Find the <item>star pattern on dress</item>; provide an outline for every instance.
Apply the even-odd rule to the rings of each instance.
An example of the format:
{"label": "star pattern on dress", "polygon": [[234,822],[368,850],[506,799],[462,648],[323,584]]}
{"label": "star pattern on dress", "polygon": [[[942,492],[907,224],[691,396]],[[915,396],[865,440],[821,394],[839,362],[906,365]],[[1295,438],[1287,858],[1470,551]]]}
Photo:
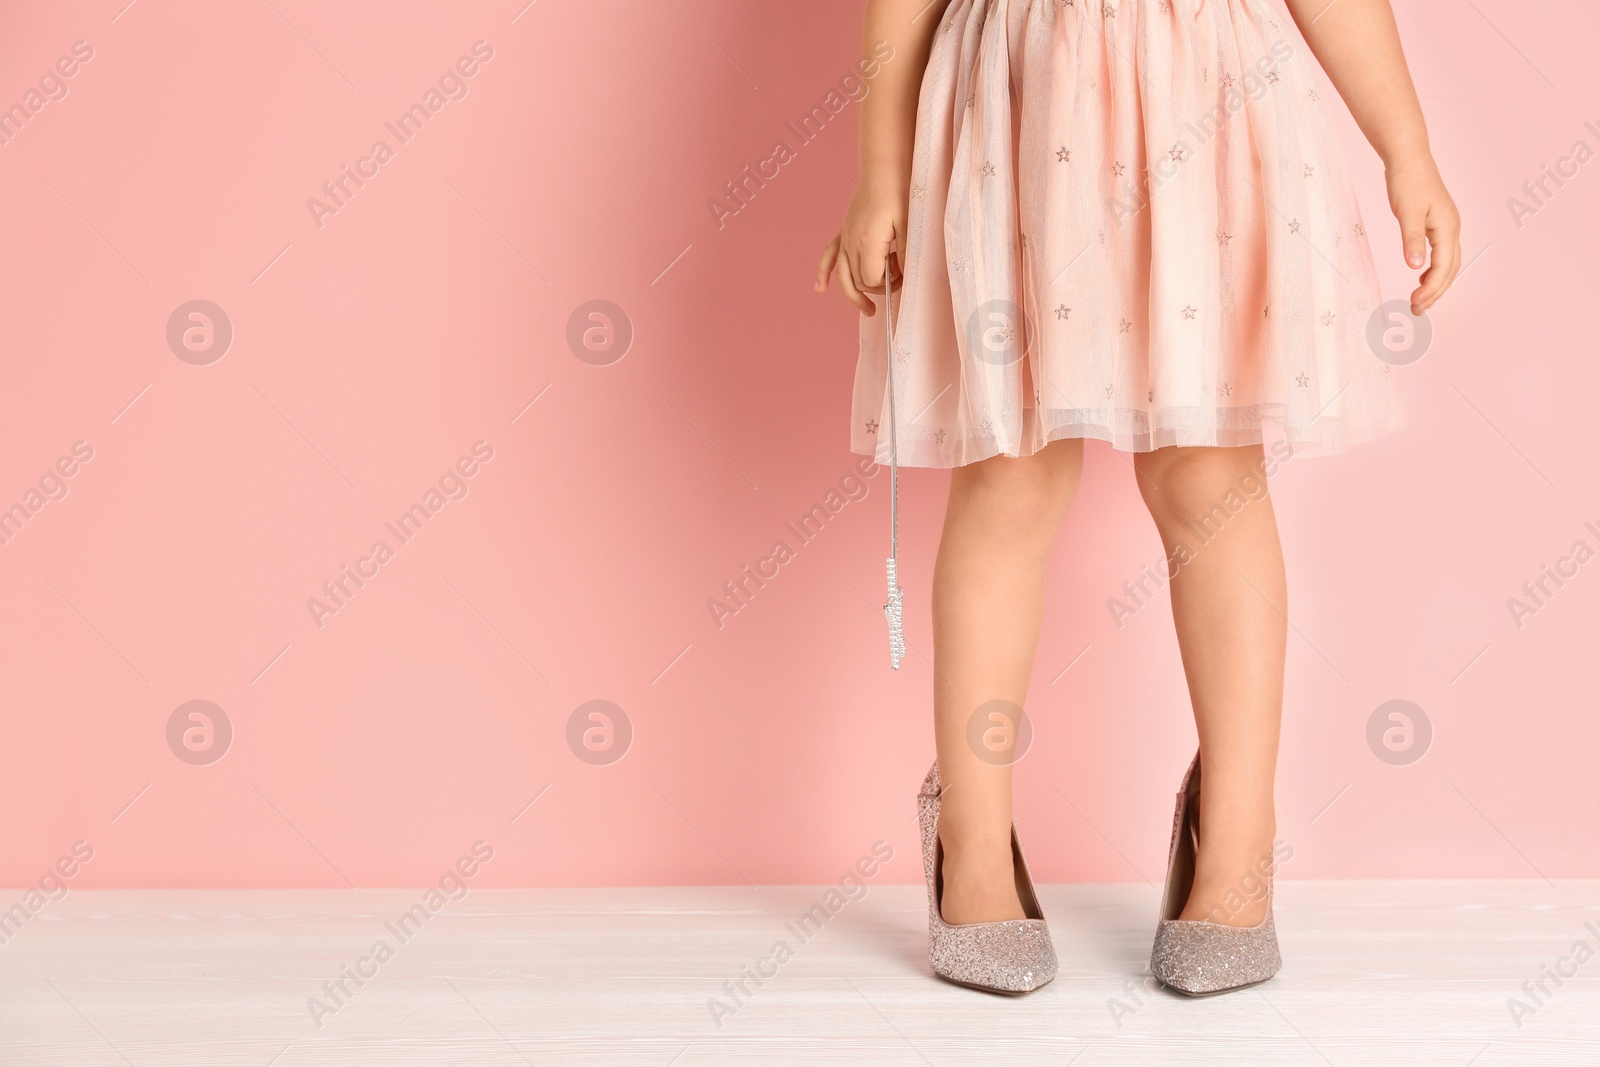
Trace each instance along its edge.
{"label": "star pattern on dress", "polygon": [[1164,14],[1168,13],[1169,9],[1168,5],[1165,0],[1158,0],[1157,7],[1159,13]]}
{"label": "star pattern on dress", "polygon": [[1147,390],[1147,402],[1153,402],[1153,388]]}
{"label": "star pattern on dress", "polygon": [[1106,3],[1103,7],[1103,13],[1105,18],[1114,18],[1116,15],[1116,8]]}
{"label": "star pattern on dress", "polygon": [[[1194,150],[1180,141],[1169,148],[1170,160],[1181,163],[1192,157]],[[971,269],[967,257],[957,255],[949,263],[953,272],[966,272]],[[1235,76],[1225,70],[1219,77],[1219,87],[1232,91],[1238,83]],[[1179,308],[1183,321],[1197,320],[1199,308],[1193,305],[1186,305]],[[1058,163],[1069,164],[1072,160],[1072,150],[1063,144],[1055,152]],[[1235,235],[1220,227],[1215,234],[1220,247],[1228,247]],[[913,199],[924,200],[928,191],[922,181],[911,185],[910,194]],[[997,166],[990,160],[981,160],[981,173],[985,178],[997,176]],[[1130,166],[1115,160],[1111,166],[1115,177],[1120,180],[1129,173]],[[1301,219],[1284,220],[1291,234],[1305,236]],[[1054,310],[1058,321],[1070,321],[1071,308],[1061,302]],[[1322,324],[1331,327],[1338,319],[1331,309],[1316,316]],[[1235,388],[1225,381],[1216,386],[1219,398],[1230,398]],[[1293,378],[1297,387],[1308,390],[1312,379],[1303,371]],[[1111,2],[1102,2],[1103,17],[1115,18],[1119,8]],[[1119,334],[1130,334],[1134,323],[1123,316],[1117,324]],[[1268,83],[1280,83],[1280,68],[1273,68],[1262,75]],[[1316,166],[1304,162],[1303,175],[1307,180],[1316,178]],[[866,432],[874,436],[879,432],[879,420],[866,421]],[[947,440],[947,428],[939,428],[933,436],[940,446]],[[1166,0],[1155,0],[1157,9],[1165,15],[1173,8]],[[991,418],[983,417],[982,430],[986,435],[995,432]],[[1364,227],[1357,221],[1351,228],[1356,237],[1364,237]],[[1106,400],[1116,397],[1114,385],[1104,385]],[[1320,101],[1320,95],[1314,87],[1306,90],[1311,101]],[[1099,241],[1106,244],[1108,232],[1102,229],[1097,234]],[[975,108],[975,93],[966,98],[967,108]],[[1006,331],[1008,344],[1014,341],[1016,331],[1010,328]],[[1058,0],[1060,6],[1075,7],[1074,0]],[[1153,404],[1153,386],[1147,389],[1147,402]],[[1270,305],[1263,308],[1263,319],[1270,319]],[[1008,421],[1010,416],[1003,412],[999,414],[1000,421]],[[1321,219],[1313,219],[1321,234]],[[1036,401],[1041,401],[1042,394],[1036,388]],[[1139,19],[1136,8],[1129,17]],[[1022,244],[1028,248],[1028,239],[1023,235]],[[1339,175],[1333,172],[1333,179],[1338,185]],[[906,358],[897,351],[894,356],[901,359]],[[1340,239],[1336,233],[1334,240],[1337,245]],[[1385,375],[1392,371],[1386,364]],[[1089,158],[1084,165],[1092,163],[1094,158]],[[1098,156],[1098,152],[1091,152],[1091,157]],[[1294,328],[1304,329],[1297,324]]]}

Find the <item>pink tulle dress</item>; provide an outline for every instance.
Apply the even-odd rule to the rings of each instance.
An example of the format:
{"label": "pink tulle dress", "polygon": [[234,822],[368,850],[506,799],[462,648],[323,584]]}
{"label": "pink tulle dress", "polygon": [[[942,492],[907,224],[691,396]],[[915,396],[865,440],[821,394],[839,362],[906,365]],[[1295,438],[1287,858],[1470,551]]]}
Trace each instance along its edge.
{"label": "pink tulle dress", "polygon": [[[950,468],[998,455],[1025,456],[1060,438],[1097,438],[1127,452],[1177,446],[1234,446],[1262,442],[1264,422],[1278,425],[1292,448],[1337,450],[1396,428],[1401,420],[1390,371],[1367,337],[1381,301],[1370,251],[1312,57],[1286,18],[1265,0],[952,0],[938,25],[920,94],[902,289],[895,294],[893,367],[899,464]],[[882,314],[864,319],[853,403],[852,448],[889,460],[889,348]]]}

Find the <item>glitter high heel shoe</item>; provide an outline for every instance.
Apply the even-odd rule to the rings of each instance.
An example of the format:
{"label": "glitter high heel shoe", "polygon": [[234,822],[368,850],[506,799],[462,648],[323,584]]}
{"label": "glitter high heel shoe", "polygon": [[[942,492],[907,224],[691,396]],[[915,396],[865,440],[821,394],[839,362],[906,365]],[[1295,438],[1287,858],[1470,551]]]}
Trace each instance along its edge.
{"label": "glitter high heel shoe", "polygon": [[918,799],[924,864],[929,896],[929,959],[935,974],[956,984],[987,991],[1015,995],[1034,991],[1056,977],[1057,962],[1048,928],[1043,917],[1013,822],[1012,847],[1019,898],[1027,918],[974,924],[950,925],[942,919],[942,848],[937,837],[941,787],[937,761],[924,781]]}
{"label": "glitter high heel shoe", "polygon": [[1243,988],[1269,979],[1282,967],[1273,915],[1271,880],[1267,882],[1267,913],[1260,923],[1252,927],[1236,927],[1207,920],[1179,920],[1192,888],[1198,835],[1197,807],[1200,793],[1200,756],[1196,754],[1178,794],[1161,917],[1152,952],[1151,966],[1154,976],[1171,989],[1195,997]]}

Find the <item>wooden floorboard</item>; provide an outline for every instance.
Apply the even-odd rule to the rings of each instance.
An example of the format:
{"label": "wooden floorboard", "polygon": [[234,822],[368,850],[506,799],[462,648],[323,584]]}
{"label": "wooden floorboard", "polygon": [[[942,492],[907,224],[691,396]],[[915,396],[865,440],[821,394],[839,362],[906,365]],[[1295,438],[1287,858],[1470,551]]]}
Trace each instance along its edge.
{"label": "wooden floorboard", "polygon": [[[1519,1025],[1507,1003],[1533,982],[1581,942],[1600,954],[1600,882],[1283,882],[1276,909],[1286,967],[1270,984],[1222,997],[1189,1000],[1146,986],[1155,899],[1147,886],[1047,886],[1040,889],[1062,961],[1059,979],[1031,997],[1002,999],[937,982],[928,973],[921,887],[873,886],[803,943],[787,925],[823,898],[824,887],[473,891],[432,915],[403,943],[386,925],[421,899],[419,891],[76,892],[47,906],[0,948],[0,1063],[8,1067],[511,1067],[521,1064],[669,1067],[746,1064],[1023,1065],[1418,1065],[1512,1067],[1539,1064],[1600,1066],[1600,957],[1565,965],[1570,972]],[[781,939],[795,954],[736,1004],[723,990]],[[382,939],[395,951],[346,996],[324,992]],[[333,1009],[313,1018],[312,998]]]}

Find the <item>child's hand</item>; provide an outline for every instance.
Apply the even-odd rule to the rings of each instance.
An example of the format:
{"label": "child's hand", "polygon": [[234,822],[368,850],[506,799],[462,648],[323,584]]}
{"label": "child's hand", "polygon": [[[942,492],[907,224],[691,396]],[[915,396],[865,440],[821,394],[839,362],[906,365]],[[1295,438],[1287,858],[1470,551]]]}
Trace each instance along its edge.
{"label": "child's hand", "polygon": [[1411,298],[1411,312],[1415,317],[1430,309],[1451,285],[1461,268],[1460,216],[1431,157],[1425,155],[1387,168],[1386,175],[1390,203],[1401,229],[1407,263],[1413,269],[1421,269],[1426,261],[1428,266]]}
{"label": "child's hand", "polygon": [[890,253],[906,229],[908,175],[893,175],[870,183],[864,175],[848,210],[842,230],[830,241],[819,262],[815,291],[825,293],[832,275],[837,268],[842,293],[866,315],[875,315],[875,307],[865,294],[884,287],[886,276],[892,286],[898,286],[901,279],[900,267]]}

